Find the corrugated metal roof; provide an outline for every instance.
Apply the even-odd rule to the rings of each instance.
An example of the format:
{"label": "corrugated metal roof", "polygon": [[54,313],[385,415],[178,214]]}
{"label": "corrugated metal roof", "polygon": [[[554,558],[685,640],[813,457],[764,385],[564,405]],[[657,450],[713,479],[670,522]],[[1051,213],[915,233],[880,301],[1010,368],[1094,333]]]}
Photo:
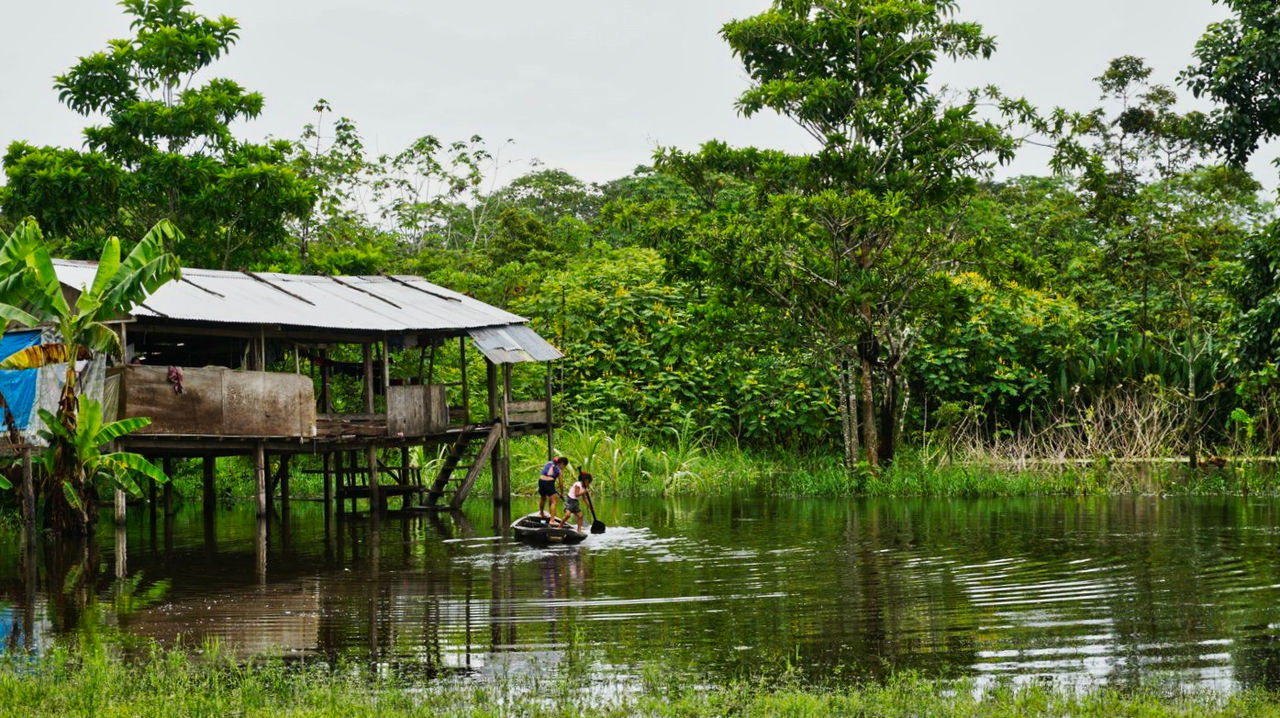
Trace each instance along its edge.
{"label": "corrugated metal roof", "polygon": [[[133,310],[133,316],[160,318],[185,322],[202,322],[244,325],[272,325],[345,331],[404,333],[434,331],[456,331],[524,324],[526,319],[413,276],[321,276],[256,273],[183,268],[182,279],[164,285]],[[76,289],[91,284],[97,263],[56,259],[55,268],[62,283]]]}
{"label": "corrugated metal roof", "polygon": [[492,363],[499,364],[530,362],[545,362],[562,358],[563,354],[553,347],[529,327],[522,325],[510,325],[503,327],[496,327],[468,330],[476,346]]}

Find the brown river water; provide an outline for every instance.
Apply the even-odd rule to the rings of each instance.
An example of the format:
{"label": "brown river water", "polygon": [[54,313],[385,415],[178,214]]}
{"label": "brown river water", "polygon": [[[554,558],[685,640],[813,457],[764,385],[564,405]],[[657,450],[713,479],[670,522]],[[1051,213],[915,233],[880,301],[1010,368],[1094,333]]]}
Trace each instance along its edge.
{"label": "brown river water", "polygon": [[[1049,680],[1068,685],[1120,685],[1158,680],[1223,690],[1254,686],[1280,689],[1280,500],[1265,498],[1124,498],[795,500],[736,498],[610,501],[599,508],[609,530],[576,547],[532,548],[504,536],[507,517],[477,498],[465,513],[398,517],[326,521],[318,503],[295,502],[287,517],[259,523],[248,505],[219,508],[208,522],[198,506],[181,507],[171,523],[136,509],[120,534],[105,522],[91,547],[39,547],[33,561],[14,548],[0,556],[0,636],[8,650],[41,649],[93,621],[168,644],[195,646],[212,639],[239,653],[321,661],[362,660],[411,677],[488,676],[555,665],[578,655],[623,673],[656,663],[736,678],[789,669],[809,678],[877,677],[904,670],[986,684],[998,680]],[[533,507],[521,500],[516,515]]]}

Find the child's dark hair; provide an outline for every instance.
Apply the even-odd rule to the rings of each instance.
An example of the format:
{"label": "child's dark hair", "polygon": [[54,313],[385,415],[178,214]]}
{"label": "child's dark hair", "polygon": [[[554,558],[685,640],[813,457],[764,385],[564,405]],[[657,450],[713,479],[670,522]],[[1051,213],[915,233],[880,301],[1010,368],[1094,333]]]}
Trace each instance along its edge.
{"label": "child's dark hair", "polygon": [[559,456],[554,459],[552,462],[561,466],[568,466],[570,462],[567,457]]}
{"label": "child's dark hair", "polygon": [[590,484],[593,480],[593,476],[589,473],[584,471],[580,471],[579,476],[579,480]]}

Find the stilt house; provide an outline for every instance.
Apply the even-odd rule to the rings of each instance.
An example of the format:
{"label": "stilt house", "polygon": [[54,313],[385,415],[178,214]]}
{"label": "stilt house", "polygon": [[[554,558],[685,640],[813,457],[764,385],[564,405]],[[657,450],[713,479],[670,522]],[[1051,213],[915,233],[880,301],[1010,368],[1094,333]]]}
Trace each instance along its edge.
{"label": "stilt house", "polygon": [[[531,434],[546,435],[550,451],[553,429],[550,363],[536,397],[512,397],[512,364],[527,362],[549,363],[562,355],[528,326],[526,319],[412,276],[313,276],[184,268],[180,279],[161,287],[118,324],[125,353],[123,364],[107,369],[104,407],[119,417],[149,416],[151,425],[122,440],[123,448],[171,463],[174,458],[203,458],[206,506],[216,490],[213,457],[240,455],[254,457],[258,511],[267,514],[275,490],[287,502],[290,456],[317,454],[324,479],[326,507],[355,510],[362,500],[376,513],[385,509],[389,498],[400,497],[402,507],[458,508],[487,463],[492,469],[494,501],[505,504],[510,498],[510,438]],[[55,261],[58,277],[72,295],[91,281],[97,266],[92,262]],[[427,476],[409,460],[411,447],[446,447],[444,464]],[[484,358],[486,395],[472,397],[467,366],[470,351]],[[336,411],[334,386],[340,380],[346,388],[360,387],[361,403]],[[452,382],[436,381],[447,363]]]}

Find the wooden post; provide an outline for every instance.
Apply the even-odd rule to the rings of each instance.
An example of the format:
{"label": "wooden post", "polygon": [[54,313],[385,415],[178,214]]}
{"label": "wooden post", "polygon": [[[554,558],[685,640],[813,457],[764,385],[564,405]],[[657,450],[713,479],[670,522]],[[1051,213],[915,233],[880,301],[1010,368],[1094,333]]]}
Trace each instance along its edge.
{"label": "wooden post", "polygon": [[[487,419],[490,424],[501,421],[501,405],[498,387],[498,370],[496,365],[486,359],[487,408]],[[501,442],[494,448],[490,455],[490,466],[492,481],[492,491],[495,504],[500,503],[501,487],[500,467],[501,463]]]}
{"label": "wooden post", "polygon": [[[410,473],[410,451],[408,446],[402,446],[400,449],[400,466],[399,483],[405,486],[412,485]],[[401,508],[405,509],[416,503],[410,499],[410,494],[403,494],[402,499]]]}
{"label": "wooden post", "polygon": [[204,512],[207,515],[213,512],[216,507],[215,480],[216,458],[212,456],[204,456],[202,459],[202,467],[203,471],[202,482],[202,501]]}
{"label": "wooden post", "polygon": [[545,386],[546,415],[547,427],[547,444],[548,460],[555,459],[554,438],[553,411],[553,384],[552,363],[548,361],[547,368]]}
{"label": "wooden post", "polygon": [[345,510],[341,496],[345,487],[344,452],[340,450],[334,452],[335,472],[336,486],[335,507],[339,520],[341,520]]}
{"label": "wooden post", "polygon": [[22,448],[22,504],[24,527],[27,533],[34,538],[35,526],[35,490],[32,459],[30,446]]}
{"label": "wooden post", "polygon": [[257,516],[264,519],[268,514],[267,482],[265,448],[263,442],[259,441],[255,445],[255,471]]}
{"label": "wooden post", "polygon": [[153,479],[148,479],[148,502],[149,506],[148,510],[150,523],[154,526],[158,508],[157,493],[157,482]]}
{"label": "wooden post", "polygon": [[374,390],[372,346],[369,342],[362,345],[363,356],[365,413],[372,414],[374,410]]}
{"label": "wooden post", "polygon": [[370,444],[367,448],[367,455],[370,511],[372,516],[378,517],[382,510],[381,497],[378,482],[378,469],[377,465],[378,457],[378,451],[376,445]]}
{"label": "wooden post", "polygon": [[127,507],[126,500],[126,492],[122,489],[116,488],[114,492],[114,520],[116,525],[121,525],[125,524]]}
{"label": "wooden post", "polygon": [[500,465],[501,477],[500,493],[495,495],[495,502],[505,505],[510,504],[511,492],[510,472],[509,407],[511,399],[512,369],[510,364],[503,364],[502,420],[503,428],[501,439],[501,461]]}
{"label": "wooden post", "polygon": [[172,458],[166,457],[163,461],[163,469],[165,474],[169,480],[165,482],[163,491],[164,513],[166,520],[174,514],[173,495],[173,488],[174,462]]}
{"label": "wooden post", "polygon": [[470,424],[470,394],[467,370],[466,351],[466,336],[459,336],[461,384],[462,388],[463,424]]}
{"label": "wooden post", "polygon": [[321,384],[320,405],[322,413],[332,413],[330,393],[330,385],[331,368],[328,362],[328,354],[327,350],[320,350],[320,357],[321,365],[320,370]]}
{"label": "wooden post", "polygon": [[353,492],[356,486],[359,468],[359,460],[356,451],[349,451],[347,459],[347,474],[346,478],[350,503],[350,513],[355,514],[357,507],[357,501],[353,494]]}
{"label": "wooden post", "polygon": [[323,455],[323,467],[322,471],[323,479],[323,495],[324,517],[326,529],[328,527],[332,510],[331,502],[333,495],[333,490],[332,483],[333,475],[332,468],[333,456],[332,452],[325,452]]}
{"label": "wooden post", "polygon": [[290,479],[290,456],[283,453],[280,457],[279,472],[280,494],[282,513],[287,515],[290,507],[290,489],[289,485]]}
{"label": "wooden post", "polygon": [[390,386],[390,368],[389,345],[389,341],[385,334],[381,344],[382,376],[382,385],[385,397]]}
{"label": "wooden post", "polygon": [[255,572],[259,585],[266,584],[268,534],[268,521],[265,514],[260,514],[256,523],[255,558]]}
{"label": "wooden post", "polygon": [[[114,534],[115,544],[115,549],[114,553],[115,561],[115,578],[125,578],[127,575],[127,531],[122,522],[117,521]],[[118,489],[118,493],[122,493]]]}

